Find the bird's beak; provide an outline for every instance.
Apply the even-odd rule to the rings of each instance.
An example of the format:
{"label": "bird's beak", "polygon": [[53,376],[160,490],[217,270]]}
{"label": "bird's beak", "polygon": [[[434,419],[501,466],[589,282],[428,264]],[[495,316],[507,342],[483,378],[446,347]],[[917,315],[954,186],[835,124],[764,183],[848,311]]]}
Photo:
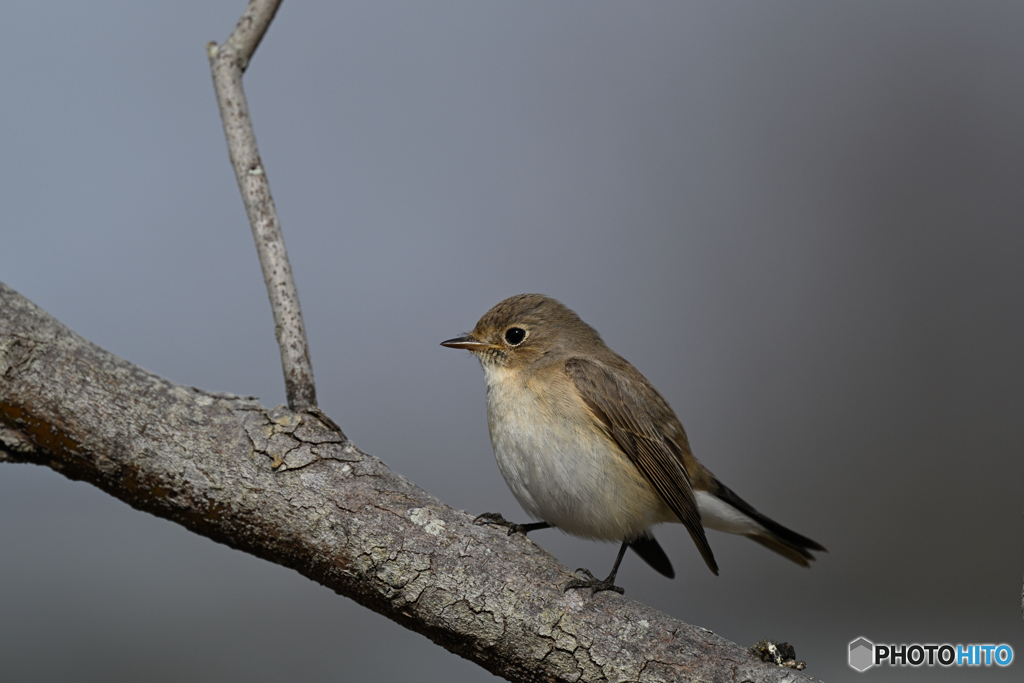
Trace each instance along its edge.
{"label": "bird's beak", "polygon": [[478,341],[471,335],[467,335],[451,339],[441,342],[441,345],[449,348],[470,350],[471,351],[477,351],[495,347],[493,345]]}

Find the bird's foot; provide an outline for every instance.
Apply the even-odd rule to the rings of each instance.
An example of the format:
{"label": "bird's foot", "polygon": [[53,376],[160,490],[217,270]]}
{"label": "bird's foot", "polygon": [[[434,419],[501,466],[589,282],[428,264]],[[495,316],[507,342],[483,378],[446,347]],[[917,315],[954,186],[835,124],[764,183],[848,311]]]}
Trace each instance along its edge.
{"label": "bird's foot", "polygon": [[563,592],[577,588],[590,588],[593,594],[602,591],[612,591],[620,594],[624,594],[624,589],[614,585],[615,572],[605,579],[601,580],[594,577],[590,571],[584,568],[578,568],[575,573],[585,575],[588,579],[575,578],[570,580],[564,588]]}
{"label": "bird's foot", "polygon": [[520,524],[509,522],[499,513],[483,513],[474,518],[474,524],[487,524],[507,528],[510,536],[517,533],[526,534],[534,530],[551,527],[548,523],[542,522],[527,524]]}
{"label": "bird's foot", "polygon": [[489,513],[481,513],[473,520],[474,524],[480,525],[485,524],[507,528],[509,536],[515,533],[525,533],[524,525],[513,523],[508,521],[499,513]]}

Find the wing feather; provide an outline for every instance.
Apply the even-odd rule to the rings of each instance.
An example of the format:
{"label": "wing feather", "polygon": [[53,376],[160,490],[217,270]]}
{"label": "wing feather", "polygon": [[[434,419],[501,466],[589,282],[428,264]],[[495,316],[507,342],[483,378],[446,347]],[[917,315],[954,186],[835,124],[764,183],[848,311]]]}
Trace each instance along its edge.
{"label": "wing feather", "polygon": [[629,386],[637,381],[625,375],[622,371],[605,364],[577,357],[567,361],[565,369],[586,405],[605,426],[609,434],[687,529],[710,570],[717,575],[718,567],[702,526],[700,513],[682,455],[677,444],[662,432],[653,418],[651,409],[655,403],[655,391],[645,380],[633,391]]}

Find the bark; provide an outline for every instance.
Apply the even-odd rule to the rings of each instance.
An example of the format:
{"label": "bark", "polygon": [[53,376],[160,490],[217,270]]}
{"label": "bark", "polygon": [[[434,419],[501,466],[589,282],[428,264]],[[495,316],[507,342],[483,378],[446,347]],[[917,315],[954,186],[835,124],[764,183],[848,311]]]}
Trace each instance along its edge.
{"label": "bark", "polygon": [[452,509],[359,449],[312,414],[265,408],[254,399],[178,385],[119,359],[72,332],[10,288],[0,282],[0,461],[36,463],[92,484],[140,509],[176,522],[214,540],[290,568],[426,636],[446,648],[512,681],[813,681],[807,674],[757,661],[745,648],[616,594],[561,590],[572,574],[527,537],[475,524],[466,512]]}

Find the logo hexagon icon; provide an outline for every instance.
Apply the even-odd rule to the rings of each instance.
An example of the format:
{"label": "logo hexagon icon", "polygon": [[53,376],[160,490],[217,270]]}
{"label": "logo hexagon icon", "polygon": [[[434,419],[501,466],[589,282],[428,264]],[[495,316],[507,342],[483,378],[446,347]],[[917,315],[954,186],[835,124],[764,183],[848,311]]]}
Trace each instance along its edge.
{"label": "logo hexagon icon", "polygon": [[860,637],[849,644],[849,665],[857,671],[862,672],[873,666],[873,654],[874,644],[863,637]]}

